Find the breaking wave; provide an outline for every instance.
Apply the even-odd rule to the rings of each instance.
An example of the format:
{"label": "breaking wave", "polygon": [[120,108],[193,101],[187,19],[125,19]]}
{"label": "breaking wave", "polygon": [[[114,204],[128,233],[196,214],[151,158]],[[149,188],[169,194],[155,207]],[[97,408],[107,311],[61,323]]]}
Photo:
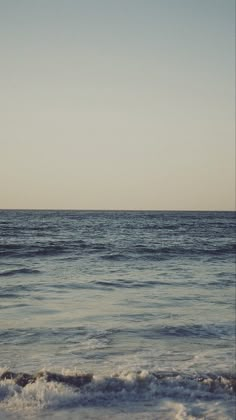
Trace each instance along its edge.
{"label": "breaking wave", "polygon": [[153,403],[161,398],[177,398],[182,401],[193,401],[197,399],[201,401],[222,401],[231,404],[234,399],[236,388],[236,375],[228,373],[219,373],[189,374],[178,372],[174,372],[128,371],[116,372],[110,375],[96,375],[92,373],[75,373],[71,372],[57,373],[43,370],[35,374],[14,372],[2,369],[0,376],[0,402],[3,409],[18,412],[19,408],[24,410],[29,408],[37,410],[50,409],[56,410],[66,407],[79,407],[84,406],[91,407],[99,405],[108,405],[127,402],[143,402],[148,401]]}

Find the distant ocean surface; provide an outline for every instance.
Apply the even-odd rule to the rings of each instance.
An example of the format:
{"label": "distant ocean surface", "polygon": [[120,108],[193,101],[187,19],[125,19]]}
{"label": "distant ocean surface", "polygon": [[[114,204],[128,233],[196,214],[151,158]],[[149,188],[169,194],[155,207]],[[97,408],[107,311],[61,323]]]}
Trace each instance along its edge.
{"label": "distant ocean surface", "polygon": [[1,210],[0,218],[0,419],[200,419],[235,419],[235,369],[235,216],[233,212],[59,211],[13,211]]}

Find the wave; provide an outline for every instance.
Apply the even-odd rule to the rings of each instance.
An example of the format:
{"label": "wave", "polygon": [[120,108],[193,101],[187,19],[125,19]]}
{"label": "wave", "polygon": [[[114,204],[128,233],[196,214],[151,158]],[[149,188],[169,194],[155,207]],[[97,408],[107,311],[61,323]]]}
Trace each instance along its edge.
{"label": "wave", "polygon": [[13,329],[0,330],[0,340],[2,344],[20,344],[22,345],[41,342],[39,343],[45,342],[45,344],[53,344],[60,343],[63,341],[65,345],[79,343],[80,346],[88,348],[95,343],[99,346],[109,343],[111,336],[116,333],[116,330],[106,330],[102,331],[92,330],[91,328],[87,328],[83,326],[79,326],[77,327],[65,328],[61,327],[52,329],[50,328],[35,328],[19,329],[11,328]]}
{"label": "wave", "polygon": [[221,246],[217,246],[214,244],[205,244],[200,247],[194,247],[192,243],[181,246],[174,244],[170,246],[166,246],[154,245],[153,246],[139,245],[139,244],[125,248],[120,248],[109,249],[107,253],[101,255],[100,258],[109,261],[120,262],[118,261],[133,260],[140,259],[150,261],[159,261],[176,258],[193,258],[208,257],[210,258],[228,256],[235,256],[236,247],[235,244],[226,244]]}
{"label": "wave", "polygon": [[235,332],[234,325],[230,324],[204,324],[206,325],[198,324],[191,324],[189,325],[185,325],[169,326],[161,327],[146,329],[144,333],[145,335],[149,335],[152,337],[158,336],[159,337],[165,336],[163,337],[194,337],[205,338],[209,339],[214,338],[221,339],[219,338],[225,339],[234,337]]}
{"label": "wave", "polygon": [[118,279],[116,280],[108,281],[98,280],[95,282],[93,287],[100,287],[104,289],[123,288],[148,288],[158,286],[163,286],[172,285],[172,283],[164,282],[165,281],[151,280],[139,280],[139,281],[124,279]]}
{"label": "wave", "polygon": [[12,244],[0,245],[0,256],[20,258],[27,257],[48,256],[52,256],[57,255],[66,251],[65,245],[59,244],[40,244],[42,243],[36,244],[25,243],[23,244]]}
{"label": "wave", "polygon": [[148,247],[144,245],[136,245],[134,249],[138,255],[151,256],[151,258],[154,254],[158,258],[173,256],[187,256],[185,257],[205,255],[210,256],[218,256],[228,254],[234,254],[236,250],[236,244],[226,244],[222,246],[216,246],[215,244],[209,245],[211,244],[205,244],[201,247],[192,247],[192,244],[187,244],[184,246],[180,246],[176,245],[170,246],[164,246],[162,247],[158,246]]}
{"label": "wave", "polygon": [[4,370],[0,376],[0,398],[2,401],[10,397],[12,393],[22,395],[22,389],[28,389],[23,395],[29,398],[32,391],[34,392],[34,396],[39,401],[44,397],[43,406],[53,407],[57,402],[52,390],[57,391],[61,394],[63,389],[66,397],[69,391],[75,405],[85,405],[108,401],[122,401],[151,400],[163,397],[168,398],[179,397],[186,400],[200,399],[201,400],[216,400],[220,398],[227,399],[233,398],[236,391],[236,375],[226,372],[188,374],[184,372],[148,371],[144,370],[115,372],[110,375],[97,375],[93,373],[59,373],[43,370],[33,374],[25,372],[15,372],[8,370]]}
{"label": "wave", "polygon": [[[73,281],[60,282],[56,283],[48,283],[47,287],[51,289],[55,290],[59,293],[64,293],[64,291],[77,290],[98,290],[111,291],[117,289],[132,289],[164,287],[170,286],[171,287],[185,287],[191,287],[196,285],[196,281],[192,280],[188,280],[187,286],[185,279],[176,281],[165,280],[164,275],[162,280],[156,279],[144,278],[130,279],[126,278],[100,279],[80,282],[77,279]],[[235,281],[234,275],[232,278],[228,278],[226,273],[226,278],[217,281],[213,281],[204,279],[204,287],[209,288],[215,286],[219,288],[228,287],[232,286]],[[178,299],[182,300],[182,296]],[[184,299],[187,300],[186,296]],[[32,288],[33,291],[33,285]]]}
{"label": "wave", "polygon": [[40,270],[26,268],[23,268],[19,269],[5,270],[0,272],[0,276],[12,276],[24,274],[39,274],[41,273]]}
{"label": "wave", "polygon": [[32,242],[25,240],[24,243],[16,243],[0,244],[0,256],[21,258],[24,257],[32,257],[57,256],[64,255],[77,256],[82,253],[99,253],[110,249],[109,245],[101,243],[87,242],[83,240],[69,240],[45,241],[36,241]]}
{"label": "wave", "polygon": [[128,325],[121,328],[115,328],[98,330],[94,329],[89,326],[66,327],[53,328],[40,328],[4,329],[0,331],[0,340],[2,344],[25,344],[38,343],[55,344],[63,342],[67,345],[77,343],[81,349],[87,348],[95,343],[99,346],[109,346],[111,341],[115,340],[121,336],[137,336],[142,338],[151,340],[164,338],[169,339],[176,338],[180,339],[189,338],[227,340],[233,343],[235,334],[235,328],[234,324],[226,323],[212,324],[194,324],[170,326],[164,326],[148,327],[144,328],[140,327],[133,328]]}
{"label": "wave", "polygon": [[27,257],[31,258],[36,257],[64,256],[70,258],[82,255],[95,255],[104,260],[117,262],[121,261],[139,259],[144,259],[156,261],[163,260],[170,258],[189,257],[187,258],[206,256],[211,257],[218,256],[235,255],[236,247],[234,243],[227,243],[219,245],[210,240],[208,243],[199,243],[196,247],[192,242],[182,245],[172,242],[165,246],[160,243],[147,245],[143,244],[134,244],[134,238],[125,247],[123,244],[103,243],[96,243],[92,241],[79,240],[67,240],[28,242],[25,239],[24,243],[14,243],[0,244],[0,256],[9,257],[14,257],[18,258]]}
{"label": "wave", "polygon": [[[209,340],[213,339],[230,341],[228,342],[234,341],[235,333],[235,328],[234,323],[224,323],[214,324],[208,323],[210,324],[192,324],[180,325],[160,326],[141,328],[132,328],[128,327],[125,329],[121,330],[122,334],[124,332],[127,334],[141,337],[145,339],[151,339],[149,340],[160,339],[176,339],[174,338],[183,339],[196,338],[199,340],[205,339]],[[120,331],[113,330],[113,334],[119,334]]]}
{"label": "wave", "polygon": [[127,253],[128,254],[117,252],[115,253],[109,253],[101,256],[102,259],[110,261],[123,261],[128,259],[129,258],[129,254]]}

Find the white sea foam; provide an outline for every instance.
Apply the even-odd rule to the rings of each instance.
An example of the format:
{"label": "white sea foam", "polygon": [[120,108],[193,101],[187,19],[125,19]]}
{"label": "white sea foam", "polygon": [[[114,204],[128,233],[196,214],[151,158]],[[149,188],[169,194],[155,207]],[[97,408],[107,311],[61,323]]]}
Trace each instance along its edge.
{"label": "white sea foam", "polygon": [[[214,414],[208,414],[208,418],[228,419],[233,418],[234,397],[233,392],[235,385],[235,378],[229,375],[221,376],[212,375],[198,376],[192,376],[170,373],[154,373],[144,370],[137,372],[124,371],[107,376],[97,375],[92,376],[91,381],[80,387],[73,386],[76,373],[67,371],[54,378],[54,374],[42,375],[38,376],[33,383],[29,383],[23,387],[16,384],[14,379],[3,379],[0,384],[0,414],[1,418],[17,415],[19,419],[36,416],[40,417],[50,410],[59,416],[65,410],[85,409],[92,412],[97,406],[101,412],[113,408],[119,418],[119,411],[124,409],[129,411],[127,407],[131,406],[133,411],[137,405],[148,412],[146,418],[151,414],[149,409],[158,406],[168,419],[172,412],[175,419],[194,418],[189,416],[189,411],[197,413],[209,411],[209,406]],[[139,418],[133,412],[130,418]]]}

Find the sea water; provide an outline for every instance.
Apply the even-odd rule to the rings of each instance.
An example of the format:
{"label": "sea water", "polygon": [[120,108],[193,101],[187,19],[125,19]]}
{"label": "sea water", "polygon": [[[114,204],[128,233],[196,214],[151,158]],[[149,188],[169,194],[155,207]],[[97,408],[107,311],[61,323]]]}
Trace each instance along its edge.
{"label": "sea water", "polygon": [[0,419],[41,419],[179,419],[235,419],[234,399],[236,386],[235,363],[235,220],[233,212],[77,211],[0,211]]}

